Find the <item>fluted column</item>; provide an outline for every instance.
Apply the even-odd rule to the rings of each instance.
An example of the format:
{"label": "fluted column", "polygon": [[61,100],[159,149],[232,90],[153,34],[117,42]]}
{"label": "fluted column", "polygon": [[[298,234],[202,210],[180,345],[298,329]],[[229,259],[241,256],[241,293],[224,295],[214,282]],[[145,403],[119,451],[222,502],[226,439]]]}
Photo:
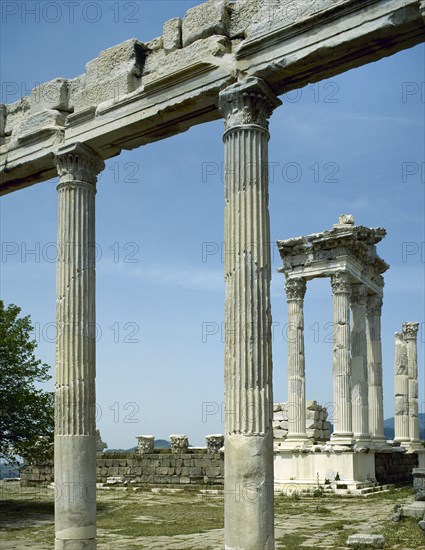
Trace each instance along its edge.
{"label": "fluted column", "polygon": [[354,435],[354,443],[370,445],[368,409],[368,376],[366,324],[366,288],[363,284],[357,283],[351,285],[351,294],[350,298],[351,302],[352,317],[351,340],[351,389],[352,411],[352,427]]}
{"label": "fluted column", "polygon": [[272,382],[270,288],[270,234],[268,204],[268,119],[272,112],[281,103],[264,81],[251,77],[245,81],[231,86],[220,93],[219,108],[225,119],[225,264],[226,297],[225,388],[225,548],[230,550],[257,550],[274,549]]}
{"label": "fluted column", "polygon": [[416,447],[422,448],[419,437],[419,421],[418,414],[419,410],[418,403],[418,374],[417,351],[417,337],[419,326],[419,322],[404,322],[402,328],[404,341],[406,342],[407,354],[408,378],[409,379],[408,386],[409,420],[409,428],[410,446],[412,449]]}
{"label": "fluted column", "polygon": [[58,149],[56,163],[60,181],[58,188],[58,249],[57,272],[57,300],[56,309],[57,321],[55,403],[55,537],[55,549],[75,550],[96,548],[96,445],[95,422],[95,208],[96,176],[104,167],[103,161],[88,147],[78,143]]}
{"label": "fluted column", "polygon": [[331,281],[333,297],[333,381],[334,403],[334,431],[331,437],[332,442],[338,444],[351,444],[353,439],[352,422],[351,384],[350,351],[350,286],[348,273],[342,272],[336,272],[332,277]]}
{"label": "fluted column", "polygon": [[394,361],[394,372],[395,410],[395,433],[394,440],[401,442],[410,442],[409,431],[409,383],[407,357],[407,348],[402,333],[396,331],[395,336]]}
{"label": "fluted column", "polygon": [[304,334],[304,319],[303,306],[306,289],[306,281],[301,278],[299,279],[288,279],[285,286],[288,306],[288,426],[289,424],[288,434],[285,442],[285,446],[290,446],[297,442],[306,443],[309,441],[306,433],[306,410],[305,367]]}
{"label": "fluted column", "polygon": [[369,403],[369,430],[372,441],[378,444],[385,443],[384,428],[383,397],[382,374],[382,354],[381,331],[382,297],[376,294],[367,296],[367,337],[368,359],[368,381]]}

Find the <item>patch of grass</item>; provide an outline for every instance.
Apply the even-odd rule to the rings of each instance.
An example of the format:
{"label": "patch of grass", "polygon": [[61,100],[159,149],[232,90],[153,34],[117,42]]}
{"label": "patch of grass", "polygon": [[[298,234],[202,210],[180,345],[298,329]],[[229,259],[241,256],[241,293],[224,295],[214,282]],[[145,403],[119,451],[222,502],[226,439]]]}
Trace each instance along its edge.
{"label": "patch of grass", "polygon": [[[331,522],[328,522],[323,524],[321,529],[324,531],[337,531],[345,529],[346,524],[347,526],[348,520],[344,519],[343,520],[339,520]],[[353,524],[359,523],[359,521],[352,521],[354,522],[350,522]]]}
{"label": "patch of grass", "polygon": [[398,545],[402,545],[402,547],[417,548],[425,546],[425,535],[418,525],[418,519],[408,517],[401,519],[398,523],[391,520],[384,523],[381,533],[384,535],[386,543],[386,547],[390,548],[391,546]]}
{"label": "patch of grass", "polygon": [[276,540],[277,546],[277,550],[299,550],[297,549],[303,550],[307,550],[311,547],[301,546],[307,537],[300,535],[296,533],[290,533]]}
{"label": "patch of grass", "polygon": [[[97,524],[99,528],[130,537],[150,536],[171,536],[184,534],[201,533],[206,531],[224,527],[223,503],[219,501],[215,503],[206,503],[198,499],[192,499],[180,502],[178,506],[159,504],[152,504],[147,507],[146,503],[138,502],[138,498],[130,498],[127,504],[122,502],[119,506],[113,503],[99,511],[97,517]],[[143,520],[147,515],[151,520]]]}
{"label": "patch of grass", "polygon": [[333,513],[333,511],[329,508],[325,506],[320,503],[310,510],[310,513],[312,513],[320,515],[329,515]]}

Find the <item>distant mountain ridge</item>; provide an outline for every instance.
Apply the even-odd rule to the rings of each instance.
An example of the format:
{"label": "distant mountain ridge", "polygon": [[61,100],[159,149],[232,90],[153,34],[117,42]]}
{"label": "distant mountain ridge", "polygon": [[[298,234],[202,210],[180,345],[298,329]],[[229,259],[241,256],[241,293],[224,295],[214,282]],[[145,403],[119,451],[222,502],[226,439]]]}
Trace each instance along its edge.
{"label": "distant mountain ridge", "polygon": [[[163,439],[155,439],[154,446],[155,444],[155,448],[170,448],[171,444],[170,445],[170,441]],[[121,449],[123,448],[117,449],[105,449],[105,451],[103,452],[110,453],[118,453],[133,452],[137,451],[137,446],[136,446],[129,449]]]}
{"label": "distant mountain ridge", "polygon": [[[392,417],[384,420],[384,435],[387,440],[393,440],[395,431],[394,424],[394,417]],[[419,427],[419,437],[421,440],[425,440],[425,413],[418,413]]]}

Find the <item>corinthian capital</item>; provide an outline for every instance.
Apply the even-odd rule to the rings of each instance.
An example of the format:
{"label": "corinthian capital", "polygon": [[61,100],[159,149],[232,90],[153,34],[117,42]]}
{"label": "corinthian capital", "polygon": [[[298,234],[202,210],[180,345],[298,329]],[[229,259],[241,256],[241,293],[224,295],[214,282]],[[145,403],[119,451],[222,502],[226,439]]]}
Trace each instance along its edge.
{"label": "corinthian capital", "polygon": [[259,126],[268,131],[268,119],[275,108],[282,104],[282,103],[264,81],[255,77],[250,77],[243,82],[239,82],[230,86],[221,92],[219,96],[219,109],[225,119],[225,126],[226,130],[241,126],[254,125]]}
{"label": "corinthian capital", "polygon": [[62,183],[83,182],[92,184],[96,184],[97,175],[104,169],[105,165],[103,160],[97,153],[87,146],[81,143],[75,143],[59,148],[56,153],[55,158],[56,167]]}
{"label": "corinthian capital", "polygon": [[402,326],[403,335],[404,339],[416,339],[419,327],[419,323],[417,322],[404,322]]}
{"label": "corinthian capital", "polygon": [[290,300],[303,300],[305,295],[306,289],[306,281],[302,277],[297,279],[289,279],[286,281],[285,288],[288,302]]}
{"label": "corinthian capital", "polygon": [[349,275],[345,272],[337,272],[332,276],[331,281],[332,291],[335,295],[335,293],[349,293],[350,291]]}

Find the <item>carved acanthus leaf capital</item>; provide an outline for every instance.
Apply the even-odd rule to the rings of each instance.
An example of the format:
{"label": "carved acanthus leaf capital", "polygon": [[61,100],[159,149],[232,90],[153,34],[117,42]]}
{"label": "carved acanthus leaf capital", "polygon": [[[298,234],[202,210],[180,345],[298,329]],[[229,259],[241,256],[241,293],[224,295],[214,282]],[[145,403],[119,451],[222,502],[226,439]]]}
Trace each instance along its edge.
{"label": "carved acanthus leaf capital", "polygon": [[55,158],[56,167],[61,180],[61,184],[65,183],[80,182],[95,184],[97,179],[97,175],[104,169],[105,165],[103,160],[97,153],[87,146],[81,143],[75,143],[60,148],[56,153]]}
{"label": "carved acanthus leaf capital", "polygon": [[366,301],[367,291],[365,285],[360,283],[354,283],[356,284],[351,284],[351,288],[350,301],[352,305],[366,305]]}
{"label": "carved acanthus leaf capital", "polygon": [[303,300],[306,292],[306,281],[302,277],[297,279],[289,279],[286,281],[285,288],[286,292],[287,300]]}
{"label": "carved acanthus leaf capital", "polygon": [[347,272],[340,271],[333,274],[331,279],[332,293],[350,293],[350,287],[349,276]]}
{"label": "carved acanthus leaf capital", "polygon": [[367,315],[369,316],[376,315],[381,316],[382,312],[383,300],[382,296],[381,296],[377,294],[372,294],[374,295],[368,295],[367,298]]}
{"label": "carved acanthus leaf capital", "polygon": [[402,326],[403,335],[404,339],[416,339],[419,328],[419,322],[404,322]]}
{"label": "carved acanthus leaf capital", "polygon": [[275,108],[282,104],[282,103],[264,81],[255,77],[249,77],[246,81],[237,83],[230,86],[221,92],[219,96],[219,109],[225,120],[225,129],[226,131],[236,127],[251,125],[257,125],[268,131],[268,119]]}

